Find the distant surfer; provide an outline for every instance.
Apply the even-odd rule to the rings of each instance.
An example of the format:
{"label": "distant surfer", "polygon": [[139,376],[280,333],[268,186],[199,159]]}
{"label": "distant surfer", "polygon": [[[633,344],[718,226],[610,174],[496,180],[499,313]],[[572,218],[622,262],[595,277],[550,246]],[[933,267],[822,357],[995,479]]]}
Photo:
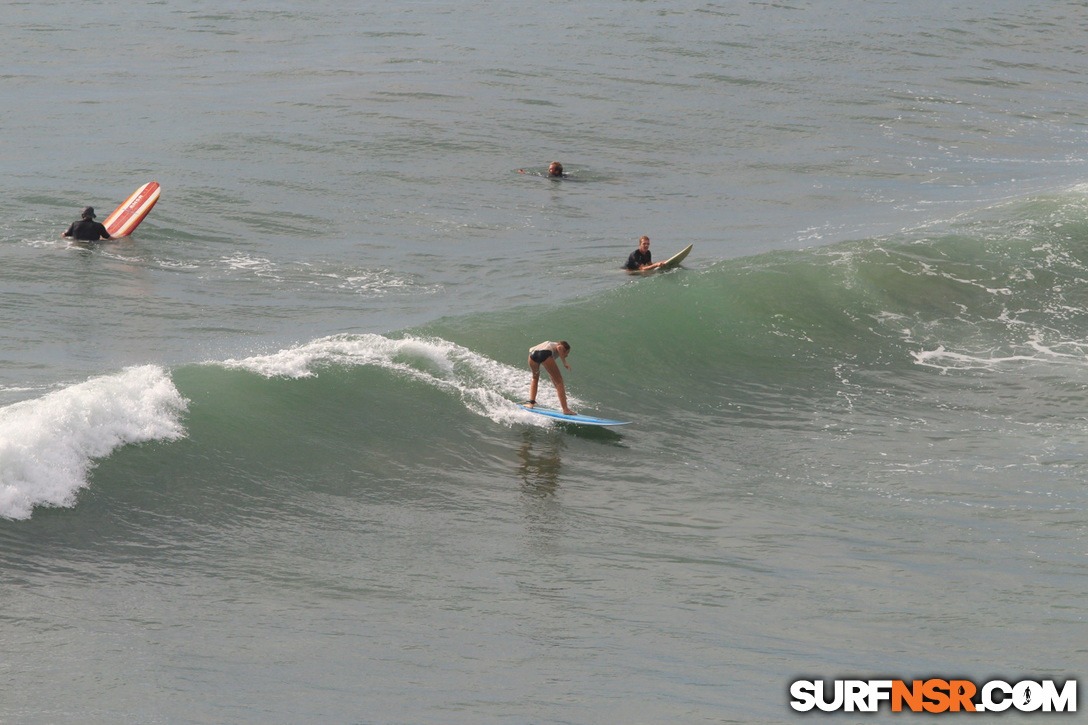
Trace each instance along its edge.
{"label": "distant surfer", "polygon": [[102,239],[108,240],[112,238],[104,225],[98,222],[94,221],[95,215],[93,207],[88,206],[83,210],[81,220],[72,223],[66,232],[62,233],[62,237],[73,237],[79,241],[98,241]]}
{"label": "distant surfer", "polygon": [[[566,178],[567,175],[564,173],[562,163],[555,161],[549,165],[548,172],[546,175],[549,178]],[[518,172],[523,174],[530,173],[537,175],[542,175],[537,172],[527,172],[523,169],[519,169]]]}
{"label": "distant surfer", "polygon": [[571,370],[566,358],[570,351],[570,344],[566,341],[553,342],[547,341],[530,348],[528,361],[532,376],[530,397],[526,405],[531,408],[535,405],[541,364],[546,369],[557,392],[563,413],[574,416],[574,412],[569,408],[566,397],[564,384],[561,373],[554,359],[558,357],[567,369]]}
{"label": "distant surfer", "polygon": [[665,262],[652,263],[652,259],[650,249],[650,240],[648,236],[642,236],[639,241],[639,247],[630,254],[623,268],[629,271],[637,271],[655,269],[663,265]]}

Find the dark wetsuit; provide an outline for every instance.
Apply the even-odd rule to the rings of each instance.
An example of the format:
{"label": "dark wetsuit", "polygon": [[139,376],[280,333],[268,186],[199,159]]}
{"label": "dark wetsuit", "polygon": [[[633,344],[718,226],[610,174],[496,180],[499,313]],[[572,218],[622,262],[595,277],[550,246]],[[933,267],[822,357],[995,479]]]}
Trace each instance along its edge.
{"label": "dark wetsuit", "polygon": [[635,271],[639,270],[642,265],[647,265],[651,264],[651,253],[648,251],[644,254],[637,248],[629,257],[624,267],[624,269]]}
{"label": "dark wetsuit", "polygon": [[74,222],[64,234],[65,237],[73,237],[78,240],[85,241],[97,241],[100,239],[112,239],[104,225],[91,219],[82,219]]}

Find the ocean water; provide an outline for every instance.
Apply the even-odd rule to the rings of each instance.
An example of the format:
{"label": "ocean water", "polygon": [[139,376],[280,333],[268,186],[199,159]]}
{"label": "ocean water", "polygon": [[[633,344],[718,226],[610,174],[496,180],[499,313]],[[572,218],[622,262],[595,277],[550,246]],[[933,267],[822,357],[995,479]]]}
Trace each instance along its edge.
{"label": "ocean water", "polygon": [[[1069,679],[1085,675],[1088,562],[1088,133],[1083,43],[1088,21],[1079,4],[850,2],[318,3],[179,1],[164,4],[6,2],[0,27],[0,184],[6,212],[0,222],[0,723],[759,723],[796,721],[787,688],[797,678]],[[575,410],[632,421],[620,430],[563,427],[522,411],[530,345],[563,338],[573,345],[565,382]],[[88,203],[103,217],[143,182],[161,183],[162,199],[132,237],[86,247],[58,237]],[[629,278],[618,267],[645,233],[658,260],[694,243],[682,270]],[[884,712],[826,716],[830,722],[918,719]],[[551,160],[563,161],[567,179],[541,178]]]}

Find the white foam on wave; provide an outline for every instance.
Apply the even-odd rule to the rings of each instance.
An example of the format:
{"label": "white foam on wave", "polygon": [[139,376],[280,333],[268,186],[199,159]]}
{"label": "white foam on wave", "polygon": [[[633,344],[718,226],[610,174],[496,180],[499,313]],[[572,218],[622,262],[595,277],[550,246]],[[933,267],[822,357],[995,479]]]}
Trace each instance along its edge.
{"label": "white foam on wave", "polygon": [[1020,354],[997,355],[992,353],[977,354],[949,351],[942,344],[933,350],[923,350],[911,352],[916,364],[937,369],[944,373],[954,370],[992,370],[1011,363],[1036,363],[1084,365],[1088,360],[1087,344],[1080,342],[1070,342],[1046,345],[1034,338],[1025,344],[1031,351]]}
{"label": "white foam on wave", "polygon": [[88,483],[88,475],[95,461],[124,445],[155,440],[176,440],[186,434],[179,419],[188,405],[164,370],[156,366],[149,365],[126,369],[118,374],[99,377],[49,393],[38,399],[24,401],[0,408],[0,518],[29,519],[34,507],[41,505],[65,507],[74,505],[76,493]]}
{"label": "white foam on wave", "polygon": [[375,297],[404,292],[431,294],[441,290],[440,285],[422,285],[412,276],[393,272],[387,268],[362,268],[321,261],[278,263],[266,258],[239,253],[220,260],[230,274],[241,273],[287,285],[305,285],[329,292],[349,292],[369,297]]}
{"label": "white foam on wave", "polygon": [[241,253],[237,253],[229,257],[225,257],[220,261],[230,269],[251,272],[259,276],[270,276],[277,279],[278,268],[272,261],[266,258],[258,257],[254,257]]}
{"label": "white foam on wave", "polygon": [[[408,336],[394,339],[375,334],[330,336],[274,353],[241,359],[230,359],[217,364],[233,369],[247,370],[268,377],[300,378],[314,376],[320,367],[365,365],[380,367],[458,395],[469,410],[503,424],[516,422],[550,426],[550,421],[521,409],[511,399],[527,398],[530,379],[528,367],[520,368],[504,364],[443,339]],[[543,373],[537,397],[542,406],[558,407],[558,397]],[[570,405],[581,405],[580,401],[568,394]]]}

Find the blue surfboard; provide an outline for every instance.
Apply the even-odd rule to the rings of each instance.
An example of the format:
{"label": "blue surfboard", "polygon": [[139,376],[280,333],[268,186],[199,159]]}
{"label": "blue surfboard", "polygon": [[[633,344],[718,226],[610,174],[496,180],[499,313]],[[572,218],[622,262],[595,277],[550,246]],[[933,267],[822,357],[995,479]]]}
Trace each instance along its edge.
{"label": "blue surfboard", "polygon": [[519,405],[522,409],[532,413],[556,419],[565,422],[582,425],[603,426],[616,426],[629,424],[629,421],[623,421],[613,420],[578,414],[570,415],[566,414],[559,410],[539,407],[530,408],[520,404]]}

